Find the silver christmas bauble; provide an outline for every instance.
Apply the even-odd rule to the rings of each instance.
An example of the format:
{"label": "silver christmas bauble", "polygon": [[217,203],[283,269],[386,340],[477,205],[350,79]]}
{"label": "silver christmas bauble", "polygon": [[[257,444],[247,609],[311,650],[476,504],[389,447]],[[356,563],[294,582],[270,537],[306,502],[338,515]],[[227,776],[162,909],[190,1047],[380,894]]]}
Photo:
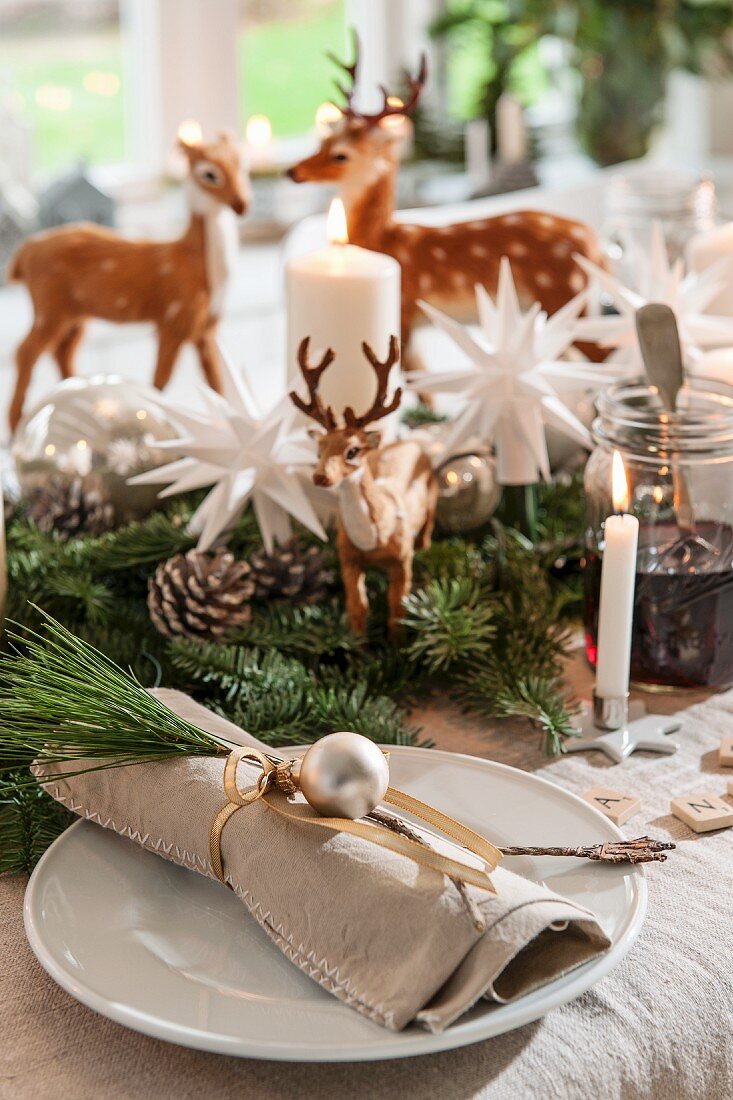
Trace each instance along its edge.
{"label": "silver christmas bauble", "polygon": [[491,518],[499,501],[501,490],[496,481],[494,460],[490,453],[478,451],[474,453],[459,454],[443,461],[436,471],[439,489],[439,497],[436,514],[437,522],[442,530],[453,533],[467,532],[482,526]]}
{"label": "silver christmas bauble", "polygon": [[18,428],[12,449],[22,498],[28,498],[52,484],[57,491],[66,484],[75,483],[114,509],[114,521],[119,525],[145,516],[157,506],[158,486],[128,486],[128,478],[173,460],[177,456],[156,446],[160,441],[173,438],[178,434],[167,415],[157,404],[159,393],[147,385],[114,375],[87,378],[75,377],[62,381],[25,415]]}
{"label": "silver christmas bauble", "polygon": [[359,734],[351,732],[337,732],[323,737],[309,748],[302,760],[299,773],[299,787],[309,804],[322,815],[358,819],[372,811],[383,798],[389,784],[389,771],[386,757],[374,742]]}

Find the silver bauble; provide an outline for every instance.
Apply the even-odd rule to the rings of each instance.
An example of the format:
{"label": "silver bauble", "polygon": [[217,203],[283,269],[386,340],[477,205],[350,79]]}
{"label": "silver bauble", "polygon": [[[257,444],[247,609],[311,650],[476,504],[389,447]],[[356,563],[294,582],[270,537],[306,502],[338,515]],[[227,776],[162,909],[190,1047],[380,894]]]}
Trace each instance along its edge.
{"label": "silver bauble", "polygon": [[478,451],[474,453],[458,454],[442,462],[436,472],[439,489],[439,497],[436,515],[437,522],[442,530],[453,533],[467,532],[482,526],[491,518],[499,501],[501,490],[496,481],[494,460],[490,453]]}
{"label": "silver bauble", "polygon": [[94,490],[104,502],[112,505],[117,525],[144,517],[156,507],[158,486],[128,486],[127,478],[174,460],[176,455],[156,447],[159,441],[174,438],[178,433],[165,412],[157,404],[159,393],[147,385],[114,375],[85,378],[76,377],[62,381],[25,415],[16,432],[12,449],[22,498],[27,498],[52,483],[57,487],[80,480],[85,490]]}
{"label": "silver bauble", "polygon": [[337,732],[323,737],[309,748],[302,760],[299,773],[299,787],[309,804],[323,816],[342,817],[355,820],[371,812],[383,798],[389,784],[389,772],[387,759],[376,744],[360,734],[349,732]]}

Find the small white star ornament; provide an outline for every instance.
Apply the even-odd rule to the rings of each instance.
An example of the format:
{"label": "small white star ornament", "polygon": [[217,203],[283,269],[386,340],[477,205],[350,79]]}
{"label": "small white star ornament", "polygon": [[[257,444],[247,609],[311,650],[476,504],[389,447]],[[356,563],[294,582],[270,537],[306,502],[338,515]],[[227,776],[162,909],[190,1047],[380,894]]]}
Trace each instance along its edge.
{"label": "small white star ornament", "polygon": [[690,366],[697,364],[706,349],[733,345],[733,318],[713,315],[706,312],[710,304],[733,278],[733,266],[728,258],[722,258],[700,272],[691,271],[686,274],[684,260],[680,258],[670,265],[662,223],[654,222],[650,252],[639,254],[638,291],[626,286],[611,273],[579,255],[574,257],[591,278],[597,281],[612,300],[619,314],[578,318],[573,336],[577,340],[595,341],[603,347],[614,349],[610,362],[625,366],[630,373],[643,373],[643,362],[637,339],[635,317],[637,310],[649,301],[667,304],[675,314],[685,356]]}
{"label": "small white star ornament", "polygon": [[450,428],[445,444],[448,453],[472,434],[495,444],[498,480],[502,485],[529,484],[551,475],[544,426],[552,426],[589,449],[592,443],[588,430],[563,401],[562,396],[585,384],[596,387],[619,376],[617,371],[583,361],[563,361],[559,358],[574,343],[576,323],[586,304],[587,294],[584,290],[549,318],[536,301],[526,312],[521,309],[509,261],[505,256],[501,262],[496,303],[480,284],[476,289],[480,330],[477,334],[427,303],[419,303],[425,313],[470,359],[463,369],[446,372],[412,372],[407,382],[414,391],[461,395],[466,404]]}
{"label": "small white star ornament", "polygon": [[208,550],[231,528],[250,502],[254,510],[265,547],[271,551],[275,543],[287,540],[292,535],[292,518],[323,539],[327,538],[306,491],[306,475],[315,463],[315,450],[304,429],[293,429],[295,410],[287,396],[268,413],[262,415],[248,385],[222,354],[223,395],[201,385],[202,412],[193,413],[160,399],[182,432],[181,436],[157,445],[185,456],[128,480],[130,485],[159,484],[167,486],[158,495],[163,498],[209,486],[213,487],[189,521],[189,531],[199,535],[198,550]]}

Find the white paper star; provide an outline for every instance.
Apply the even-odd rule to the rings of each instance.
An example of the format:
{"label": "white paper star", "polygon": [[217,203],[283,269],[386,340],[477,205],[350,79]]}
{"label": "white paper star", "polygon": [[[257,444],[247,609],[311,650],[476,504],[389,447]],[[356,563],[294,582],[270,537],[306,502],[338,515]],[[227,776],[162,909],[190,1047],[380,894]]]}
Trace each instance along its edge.
{"label": "white paper star", "polygon": [[270,552],[275,542],[285,542],[292,534],[291,516],[322,539],[327,538],[305,490],[305,473],[314,466],[315,450],[304,429],[292,430],[295,408],[286,396],[269,413],[262,415],[247,383],[222,355],[223,395],[219,395],[206,386],[199,387],[205,412],[195,414],[159,399],[182,431],[181,437],[155,444],[185,455],[171,463],[129,479],[129,485],[163,484],[168,486],[158,494],[162,498],[208,486],[213,486],[190,520],[189,530],[200,535],[198,549],[209,550],[222,533],[231,527],[251,501],[265,546]]}
{"label": "white paper star", "polygon": [[652,231],[652,243],[649,253],[638,252],[639,291],[629,288],[613,275],[580,255],[574,257],[591,278],[595,278],[612,299],[619,315],[579,318],[573,338],[598,342],[601,346],[615,349],[611,361],[628,366],[630,372],[643,371],[643,363],[636,334],[635,313],[646,302],[666,303],[675,314],[684,352],[690,364],[697,362],[705,349],[733,344],[733,318],[709,314],[704,311],[733,277],[732,263],[725,257],[702,271],[685,273],[684,259],[680,258],[670,265],[662,223],[655,222]]}
{"label": "white paper star", "polygon": [[496,304],[481,285],[476,288],[481,336],[474,335],[469,329],[423,301],[419,303],[426,315],[455,342],[471,361],[461,370],[440,373],[412,372],[408,382],[413,391],[461,394],[467,403],[451,427],[446,443],[447,452],[473,434],[496,445],[498,481],[503,485],[530,484],[541,476],[549,480],[550,470],[544,426],[550,424],[588,448],[592,443],[587,429],[560,398],[563,393],[589,383],[594,386],[615,377],[616,373],[594,364],[558,360],[574,341],[574,326],[587,301],[585,290],[549,318],[535,302],[527,312],[521,311],[509,261],[505,256],[501,264]]}

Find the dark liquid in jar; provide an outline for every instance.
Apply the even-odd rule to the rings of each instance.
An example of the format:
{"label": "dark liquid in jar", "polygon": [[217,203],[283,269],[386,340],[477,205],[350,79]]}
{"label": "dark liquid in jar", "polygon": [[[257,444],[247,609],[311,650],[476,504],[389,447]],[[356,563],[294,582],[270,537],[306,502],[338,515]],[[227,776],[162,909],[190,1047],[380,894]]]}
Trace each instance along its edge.
{"label": "dark liquid in jar", "polygon": [[[733,529],[726,525],[700,521],[693,532],[682,531],[672,524],[641,526],[637,565],[631,655],[631,679],[638,683],[674,688],[708,687],[721,689],[733,685]],[[595,666],[597,654],[597,632],[602,556],[590,550],[586,557],[585,580],[585,620],[586,654],[591,665]]]}

